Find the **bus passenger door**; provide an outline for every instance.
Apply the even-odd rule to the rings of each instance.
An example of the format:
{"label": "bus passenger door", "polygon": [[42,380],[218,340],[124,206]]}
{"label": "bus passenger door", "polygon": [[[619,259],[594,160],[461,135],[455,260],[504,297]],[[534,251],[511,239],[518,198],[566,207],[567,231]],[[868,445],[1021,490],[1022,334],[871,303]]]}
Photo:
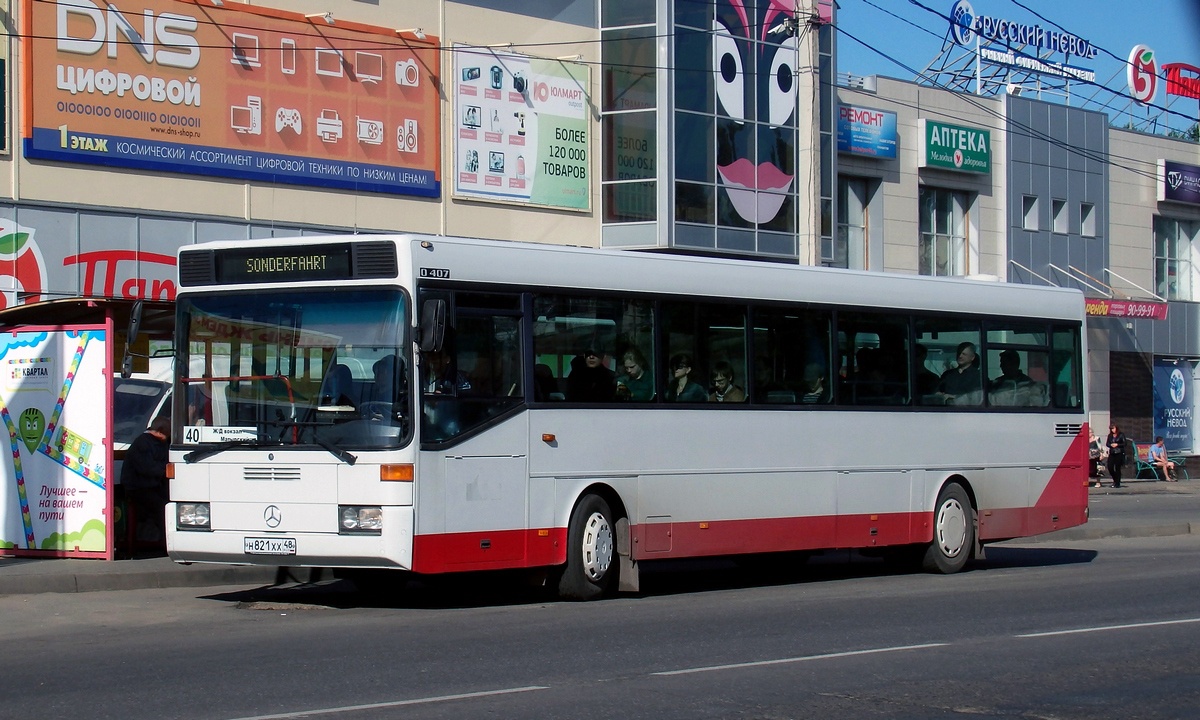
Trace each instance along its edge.
{"label": "bus passenger door", "polygon": [[528,477],[528,417],[522,411],[525,397],[521,356],[521,297],[516,293],[448,292],[425,290],[420,297],[446,296],[450,301],[450,323],[443,348],[421,355],[418,382],[422,406],[420,441],[433,471],[422,478],[417,531],[419,535],[439,535],[443,564],[463,570],[521,566],[526,557]]}

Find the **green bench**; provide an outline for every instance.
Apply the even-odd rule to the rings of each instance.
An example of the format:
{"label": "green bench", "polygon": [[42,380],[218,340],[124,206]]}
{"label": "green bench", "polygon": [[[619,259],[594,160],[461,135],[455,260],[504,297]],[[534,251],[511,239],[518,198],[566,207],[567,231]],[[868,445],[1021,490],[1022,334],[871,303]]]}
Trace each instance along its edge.
{"label": "green bench", "polygon": [[[1150,462],[1149,455],[1151,443],[1144,443],[1132,442],[1134,452],[1133,457],[1135,464],[1134,478],[1143,478],[1143,473],[1147,473],[1158,481],[1167,479],[1160,476],[1158,468]],[[1185,465],[1186,457],[1173,455],[1168,453],[1168,460],[1175,463],[1176,478],[1190,479]]]}

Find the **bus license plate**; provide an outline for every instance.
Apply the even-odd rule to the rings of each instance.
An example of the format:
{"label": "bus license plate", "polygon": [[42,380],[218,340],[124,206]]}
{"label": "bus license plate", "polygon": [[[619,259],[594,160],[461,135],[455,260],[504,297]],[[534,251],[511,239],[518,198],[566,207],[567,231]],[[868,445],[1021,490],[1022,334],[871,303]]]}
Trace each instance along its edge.
{"label": "bus license plate", "polygon": [[244,542],[244,553],[260,555],[295,555],[297,551],[296,539],[292,538],[265,538],[245,537]]}

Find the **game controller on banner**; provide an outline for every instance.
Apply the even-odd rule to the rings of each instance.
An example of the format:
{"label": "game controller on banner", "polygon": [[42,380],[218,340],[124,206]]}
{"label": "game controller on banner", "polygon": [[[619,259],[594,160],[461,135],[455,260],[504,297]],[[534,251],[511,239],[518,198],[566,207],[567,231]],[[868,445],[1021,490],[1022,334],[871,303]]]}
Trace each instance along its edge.
{"label": "game controller on banner", "polygon": [[289,128],[294,131],[296,135],[300,135],[302,131],[302,120],[300,112],[298,109],[280,107],[277,112],[275,123],[275,129],[277,133],[281,133],[285,128]]}

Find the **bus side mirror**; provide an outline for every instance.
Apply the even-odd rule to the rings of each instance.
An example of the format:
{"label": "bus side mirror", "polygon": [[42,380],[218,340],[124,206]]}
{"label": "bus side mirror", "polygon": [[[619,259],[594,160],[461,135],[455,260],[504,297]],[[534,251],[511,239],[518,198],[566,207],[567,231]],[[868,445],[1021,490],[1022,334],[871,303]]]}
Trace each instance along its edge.
{"label": "bus side mirror", "polygon": [[424,353],[440,351],[444,343],[447,311],[447,305],[445,299],[428,299],[423,302],[419,330],[419,349]]}
{"label": "bus side mirror", "polygon": [[121,366],[121,377],[128,379],[133,373],[133,359],[131,349],[140,331],[143,307],[143,301],[139,299],[135,301],[131,307],[129,321],[126,333],[125,346]]}

